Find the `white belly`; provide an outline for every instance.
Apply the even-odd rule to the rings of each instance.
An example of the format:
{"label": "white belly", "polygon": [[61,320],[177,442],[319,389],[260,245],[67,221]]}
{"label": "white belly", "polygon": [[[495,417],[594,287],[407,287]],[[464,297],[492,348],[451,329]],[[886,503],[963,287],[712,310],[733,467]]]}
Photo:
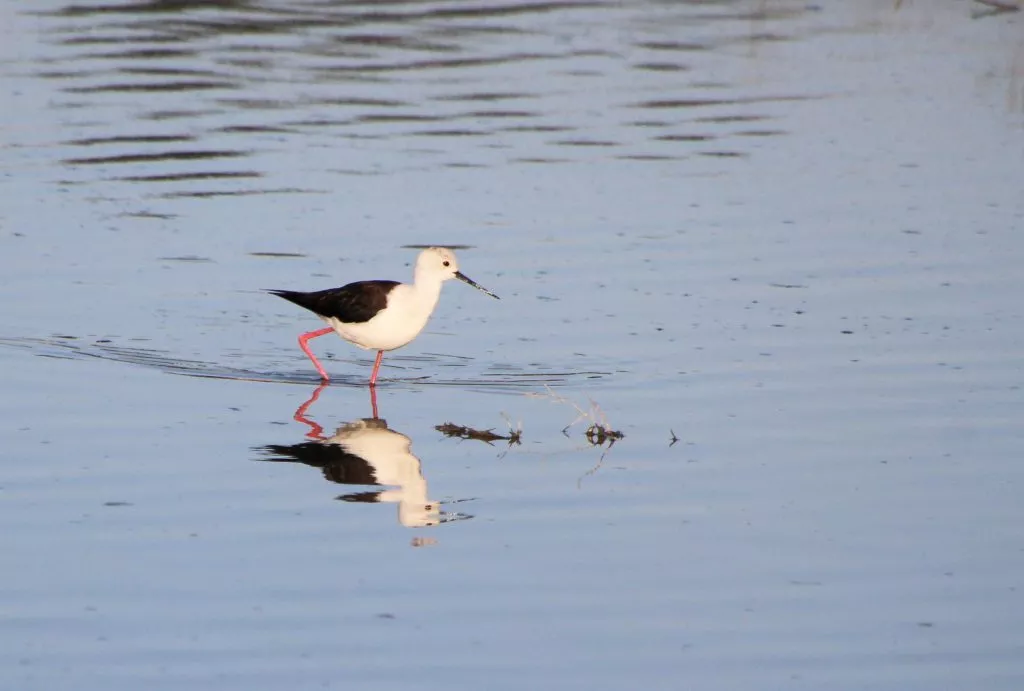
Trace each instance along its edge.
{"label": "white belly", "polygon": [[424,328],[437,301],[437,297],[419,295],[407,285],[399,285],[394,288],[388,297],[388,306],[367,322],[355,323],[344,323],[332,318],[324,319],[342,338],[364,349],[389,351],[402,347],[415,339]]}

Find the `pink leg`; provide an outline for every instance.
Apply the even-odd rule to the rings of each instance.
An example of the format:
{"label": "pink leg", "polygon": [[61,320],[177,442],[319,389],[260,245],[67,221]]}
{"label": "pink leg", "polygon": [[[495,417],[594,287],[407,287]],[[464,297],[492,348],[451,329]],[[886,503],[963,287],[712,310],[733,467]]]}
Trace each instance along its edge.
{"label": "pink leg", "polygon": [[379,368],[383,357],[384,351],[378,351],[378,352],[372,372],[371,377],[369,382],[370,386],[375,386],[376,381]]}
{"label": "pink leg", "polygon": [[317,401],[322,391],[328,385],[327,382],[321,382],[317,389],[313,392],[312,396],[297,409],[294,414],[293,419],[310,427],[310,431],[306,433],[306,437],[313,439],[323,439],[323,430],[322,426],[306,417],[306,412],[311,405]]}
{"label": "pink leg", "polygon": [[299,336],[298,341],[301,348],[311,360],[316,367],[323,381],[329,381],[329,377],[326,372],[307,345],[308,340],[333,332],[333,328],[328,327],[323,329],[311,332],[305,333]]}
{"label": "pink leg", "polygon": [[371,385],[369,388],[371,400],[372,412],[373,419],[379,419],[379,415],[378,410],[375,385]]}

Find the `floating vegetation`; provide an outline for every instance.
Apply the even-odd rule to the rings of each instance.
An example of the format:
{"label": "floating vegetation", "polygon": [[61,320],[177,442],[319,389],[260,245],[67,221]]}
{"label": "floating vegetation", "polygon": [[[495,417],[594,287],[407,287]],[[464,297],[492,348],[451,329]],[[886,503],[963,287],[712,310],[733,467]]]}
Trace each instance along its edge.
{"label": "floating vegetation", "polygon": [[607,442],[609,447],[617,441],[625,437],[622,432],[610,429],[600,424],[594,423],[589,426],[585,431],[585,435],[588,441],[593,445],[598,446],[602,446]]}
{"label": "floating vegetation", "polygon": [[478,440],[493,445],[493,441],[504,440],[511,446],[521,444],[521,429],[515,430],[510,429],[508,435],[497,434],[491,429],[482,430],[449,422],[435,426],[436,430],[449,437]]}

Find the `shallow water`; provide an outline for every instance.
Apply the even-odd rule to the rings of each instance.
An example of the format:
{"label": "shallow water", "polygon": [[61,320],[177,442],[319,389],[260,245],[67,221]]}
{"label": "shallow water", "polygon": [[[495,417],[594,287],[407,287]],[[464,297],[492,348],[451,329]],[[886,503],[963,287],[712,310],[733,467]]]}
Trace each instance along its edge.
{"label": "shallow water", "polygon": [[[1018,689],[1024,681],[1021,520],[1024,209],[1024,15],[976,3],[648,2],[629,3],[0,3],[0,155],[1,395],[0,536],[0,688],[661,688]],[[462,269],[503,300],[450,284],[426,333],[385,360],[374,401],[365,385],[373,356],[329,336],[313,342],[335,381],[324,389],[293,339],[320,324],[262,289],[315,289],[371,277],[407,279],[417,244],[459,244]],[[446,437],[444,424],[513,439]],[[624,436],[614,441],[584,434],[595,423]]]}

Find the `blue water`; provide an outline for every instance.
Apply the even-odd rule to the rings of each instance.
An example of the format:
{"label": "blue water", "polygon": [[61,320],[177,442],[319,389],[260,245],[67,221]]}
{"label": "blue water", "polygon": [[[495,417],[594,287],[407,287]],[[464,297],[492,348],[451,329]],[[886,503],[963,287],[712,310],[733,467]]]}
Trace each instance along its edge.
{"label": "blue water", "polygon": [[[6,299],[0,301],[0,521],[0,687],[13,689],[614,688],[1020,689],[1024,679],[1021,429],[1024,262],[1022,15],[978,4],[736,2],[540,3],[0,3],[0,267]],[[410,279],[416,244],[460,244],[460,267],[503,300],[449,283],[427,332],[383,361],[370,461],[339,442],[374,413],[366,380],[374,357],[330,335],[312,343],[334,381],[313,402],[318,377],[294,339],[320,322],[262,289],[318,289],[367,278]],[[517,440],[445,437],[444,422]],[[593,425],[623,436],[594,445]]]}

